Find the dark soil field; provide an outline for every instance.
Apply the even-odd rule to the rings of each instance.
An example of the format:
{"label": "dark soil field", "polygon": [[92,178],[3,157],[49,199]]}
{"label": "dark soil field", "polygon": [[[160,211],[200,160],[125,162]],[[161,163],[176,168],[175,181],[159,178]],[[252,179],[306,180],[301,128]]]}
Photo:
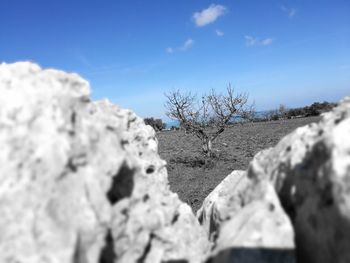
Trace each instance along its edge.
{"label": "dark soil field", "polygon": [[196,213],[206,196],[230,173],[234,170],[245,170],[253,156],[261,150],[276,145],[280,139],[298,127],[306,125],[310,123],[319,121],[320,117],[309,117],[289,120],[251,123],[242,124],[232,127],[228,127],[217,139],[213,144],[215,156],[211,159],[205,158],[201,153],[201,142],[195,137],[182,131],[164,131],[157,134],[159,142],[159,152],[161,157],[167,161],[167,165],[170,185],[172,191],[176,192],[183,201],[188,203]]}

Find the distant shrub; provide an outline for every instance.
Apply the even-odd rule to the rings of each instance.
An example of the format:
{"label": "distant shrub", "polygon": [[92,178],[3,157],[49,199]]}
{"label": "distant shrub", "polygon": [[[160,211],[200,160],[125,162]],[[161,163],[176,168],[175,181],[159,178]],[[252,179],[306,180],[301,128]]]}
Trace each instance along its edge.
{"label": "distant shrub", "polygon": [[334,103],[327,102],[326,101],[322,103],[316,102],[314,103],[309,106],[307,106],[300,108],[296,108],[288,110],[286,114],[287,118],[301,117],[318,116],[322,113],[325,112],[329,111],[337,105],[338,104]]}
{"label": "distant shrub", "polygon": [[278,120],[279,120],[280,116],[277,114],[275,114],[271,116],[271,120],[275,121]]}
{"label": "distant shrub", "polygon": [[271,110],[265,113],[263,117],[263,118],[265,121],[278,120],[280,117],[279,111],[276,108],[275,110]]}
{"label": "distant shrub", "polygon": [[284,104],[280,104],[279,108],[278,109],[278,118],[280,118],[285,119],[287,116],[288,109],[287,108]]}
{"label": "distant shrub", "polygon": [[280,105],[278,109],[267,111],[261,119],[263,121],[279,120],[297,118],[301,117],[318,116],[322,113],[325,112],[329,111],[338,104],[334,103],[324,102],[322,103],[316,102],[308,106],[303,107],[287,109],[283,104]]}
{"label": "distant shrub", "polygon": [[160,119],[155,119],[152,117],[148,118],[145,118],[144,121],[146,125],[150,125],[155,131],[160,131],[166,128],[166,124]]}

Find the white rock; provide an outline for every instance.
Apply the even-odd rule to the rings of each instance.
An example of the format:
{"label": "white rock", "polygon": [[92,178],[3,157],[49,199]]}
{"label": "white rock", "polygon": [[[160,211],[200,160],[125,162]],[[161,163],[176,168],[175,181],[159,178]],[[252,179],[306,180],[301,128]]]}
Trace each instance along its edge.
{"label": "white rock", "polygon": [[181,202],[176,195],[169,190],[165,162],[159,158],[154,131],[145,125],[142,120],[130,111],[122,109],[106,101],[92,103],[89,98],[89,84],[77,75],[54,70],[43,70],[37,65],[27,62],[11,64],[0,64],[0,218],[0,262],[58,262],[134,262],[138,261],[151,262],[159,262],[169,260],[186,260],[192,262],[201,262],[208,255],[209,243],[189,207]]}
{"label": "white rock", "polygon": [[199,221],[206,231],[209,239],[213,241],[216,239],[220,229],[221,223],[230,219],[231,215],[236,212],[242,208],[243,194],[247,186],[249,181],[247,178],[245,171],[240,171],[236,170],[227,176],[205,199],[201,207],[197,212],[197,217]]}
{"label": "white rock", "polygon": [[293,222],[295,230],[298,262],[318,263],[333,262],[350,262],[350,133],[350,97],[346,97],[335,109],[325,114],[319,123],[303,127],[298,129],[282,139],[277,146],[256,156],[250,165],[248,172],[250,177],[260,180],[266,179],[272,181],[277,191],[283,206]]}
{"label": "white rock", "polygon": [[[245,171],[234,171],[223,180],[207,197],[197,214],[199,220],[207,232],[209,239],[215,243],[215,248],[212,252],[210,262],[274,262],[294,262],[294,235],[292,226],[289,219],[281,207],[280,203],[273,187],[267,180],[263,181],[259,181],[248,179]],[[268,251],[268,258],[261,250]]]}
{"label": "white rock", "polygon": [[[290,220],[284,212],[280,205],[278,198],[272,185],[267,182],[262,182],[256,185],[252,185],[247,188],[245,195],[242,200],[242,205],[241,209],[231,214],[231,218],[223,222],[220,228],[220,233],[216,243],[216,251],[237,247],[253,248],[287,249],[294,250],[294,235],[292,226]],[[250,193],[250,191],[255,191]]]}

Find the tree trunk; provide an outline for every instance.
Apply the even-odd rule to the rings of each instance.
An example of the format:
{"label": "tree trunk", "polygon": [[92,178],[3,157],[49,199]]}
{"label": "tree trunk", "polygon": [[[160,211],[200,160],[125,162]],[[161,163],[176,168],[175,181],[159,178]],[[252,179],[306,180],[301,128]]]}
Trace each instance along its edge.
{"label": "tree trunk", "polygon": [[210,139],[206,139],[204,140],[203,141],[203,145],[202,147],[205,154],[206,152],[207,157],[211,157],[212,151],[212,140]]}

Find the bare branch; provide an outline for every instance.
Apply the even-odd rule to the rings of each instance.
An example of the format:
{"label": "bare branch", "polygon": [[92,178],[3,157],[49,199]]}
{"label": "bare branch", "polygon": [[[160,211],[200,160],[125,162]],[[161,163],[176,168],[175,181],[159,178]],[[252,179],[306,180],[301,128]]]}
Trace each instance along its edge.
{"label": "bare branch", "polygon": [[198,101],[196,96],[189,93],[182,93],[178,90],[170,92],[166,94],[167,100],[165,106],[167,110],[167,116],[171,118],[179,121],[181,126],[188,132],[192,133],[207,144],[207,150],[210,151],[211,144],[225,129],[228,125],[236,120],[248,120],[252,118],[254,114],[254,105],[248,105],[248,94],[244,93],[240,94],[235,94],[233,89],[229,83],[227,90],[227,94],[216,93],[214,89],[207,95],[203,95]]}

